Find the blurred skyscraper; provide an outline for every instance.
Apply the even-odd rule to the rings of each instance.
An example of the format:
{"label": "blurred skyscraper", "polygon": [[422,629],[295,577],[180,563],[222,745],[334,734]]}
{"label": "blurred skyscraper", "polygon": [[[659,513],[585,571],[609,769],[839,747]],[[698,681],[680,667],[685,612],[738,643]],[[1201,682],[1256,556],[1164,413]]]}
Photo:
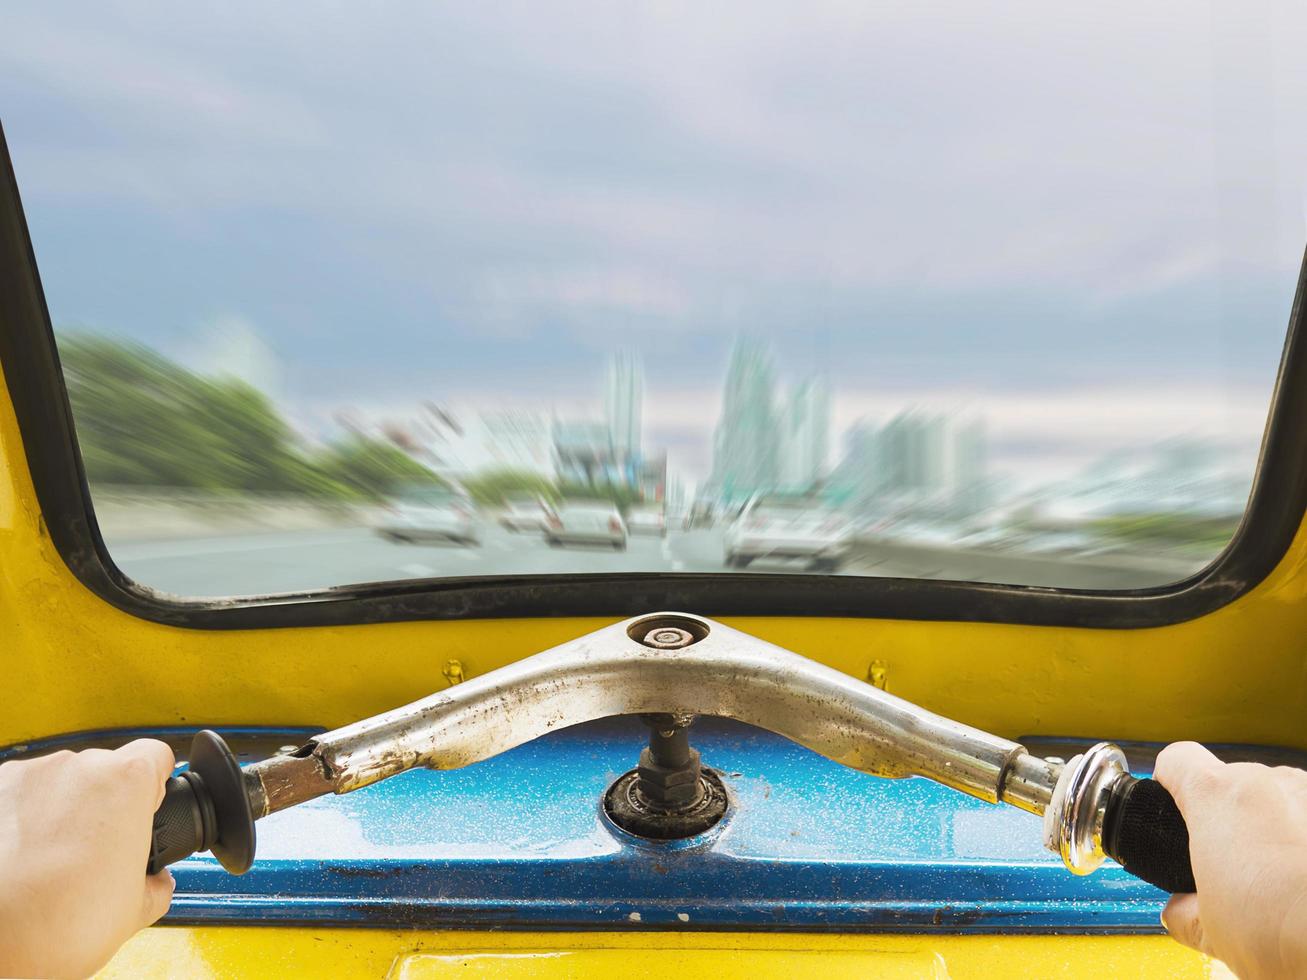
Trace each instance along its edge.
{"label": "blurred skyscraper", "polygon": [[881,457],[883,447],[880,438],[880,430],[873,422],[863,419],[850,426],[844,434],[843,455],[831,474],[828,483],[828,492],[835,501],[860,507],[868,504],[884,485],[884,467]]}
{"label": "blurred skyscraper", "polygon": [[713,469],[708,488],[714,495],[727,502],[741,501],[756,492],[777,487],[781,476],[781,438],[774,401],[774,376],[770,357],[763,344],[748,338],[740,338],[733,348],[724,389],[722,413],[715,432]]}
{"label": "blurred skyscraper", "polygon": [[980,418],[956,420],[952,456],[952,488],[954,510],[962,514],[976,514],[993,503],[993,485],[989,469],[988,435],[984,420]]}
{"label": "blurred skyscraper", "polygon": [[984,509],[989,491],[986,430],[982,419],[909,410],[899,413],[880,428],[865,421],[852,426],[846,436],[845,456],[830,478],[832,495],[866,509],[895,512],[926,512],[938,515],[966,516]]}
{"label": "blurred skyscraper", "polygon": [[559,478],[565,482],[593,486],[602,485],[623,484],[628,482],[613,451],[611,429],[607,423],[590,420],[560,420],[555,422],[553,433],[554,448]]}
{"label": "blurred skyscraper", "polygon": [[819,378],[809,378],[795,387],[786,400],[782,420],[782,451],[781,484],[790,489],[803,491],[813,488],[826,474],[831,422],[831,403],[829,387]]}
{"label": "blurred skyscraper", "polygon": [[613,450],[618,456],[637,461],[641,455],[642,415],[644,376],[642,363],[637,355],[630,353],[618,353],[609,360],[605,382],[605,417],[610,430]]}
{"label": "blurred skyscraper", "polygon": [[883,447],[881,455],[884,470],[881,476],[884,487],[892,492],[924,497],[944,492],[949,482],[949,444],[946,418],[915,411],[907,411],[896,416],[885,425],[880,434]]}

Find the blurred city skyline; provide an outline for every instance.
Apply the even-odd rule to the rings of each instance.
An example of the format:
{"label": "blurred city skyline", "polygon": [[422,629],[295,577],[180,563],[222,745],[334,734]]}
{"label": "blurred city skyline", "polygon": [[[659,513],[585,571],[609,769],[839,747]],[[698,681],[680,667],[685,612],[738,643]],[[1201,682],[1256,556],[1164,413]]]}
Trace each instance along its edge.
{"label": "blurred city skyline", "polygon": [[[914,576],[1121,588],[1178,579],[1204,565],[1228,542],[1243,513],[1252,473],[1210,440],[1176,438],[1110,453],[1068,479],[1027,489],[991,471],[987,424],[982,415],[942,414],[908,406],[884,422],[865,419],[845,432],[832,453],[829,390],[818,377],[786,383],[763,342],[738,338],[723,383],[722,410],[713,431],[713,470],[707,481],[693,488],[642,431],[645,394],[644,363],[630,352],[614,354],[596,385],[603,390],[602,411],[579,417],[504,408],[467,414],[428,400],[399,416],[369,423],[343,412],[335,436],[316,446],[294,435],[276,402],[233,371],[275,382],[275,361],[245,328],[233,331],[228,349],[202,347],[217,376],[191,370],[141,345],[83,333],[63,337],[60,346],[86,471],[105,539],[136,575],[185,595],[249,589],[240,555],[250,549],[278,555],[262,582],[270,591],[371,577],[620,570],[710,571],[799,567],[823,573]],[[563,555],[564,538],[579,546],[606,546],[615,559],[597,562],[593,550]],[[402,547],[421,546],[422,560],[406,560]]]}
{"label": "blurred city skyline", "polygon": [[[687,395],[647,379],[644,357],[631,348],[615,352],[598,362],[595,375],[578,383],[571,397],[548,401],[532,391],[500,390],[478,397],[445,396],[438,388],[372,405],[345,398],[309,414],[280,399],[285,369],[273,347],[247,321],[225,320],[209,329],[193,333],[182,347],[181,361],[202,374],[234,376],[271,395],[309,441],[327,441],[349,427],[378,432],[417,418],[428,404],[467,419],[508,414],[538,416],[548,420],[610,422],[615,407],[611,365],[618,359],[636,367],[639,398],[622,423],[629,440],[670,456],[673,472],[692,487],[711,484],[715,468],[714,435],[720,427],[733,356],[746,349],[767,362],[765,386],[779,422],[804,390],[812,387],[821,403],[823,449],[797,473],[778,468],[773,484],[798,486],[808,477],[831,474],[847,454],[849,438],[912,413],[984,426],[988,474],[1021,491],[1073,477],[1113,455],[1140,454],[1159,444],[1191,441],[1205,444],[1234,468],[1252,469],[1266,409],[1255,403],[1245,406],[1237,423],[1222,415],[1230,410],[1219,397],[1205,407],[1178,400],[1165,386],[1118,401],[1111,387],[1084,390],[1076,401],[1049,402],[1031,394],[1018,398],[966,396],[955,391],[849,392],[833,387],[825,373],[785,370],[768,339],[750,335],[729,338],[718,384]],[[1025,454],[1003,452],[1029,435],[1034,449],[1045,434],[1075,438],[1076,422],[1085,430],[1079,454],[1055,453],[1044,467],[1024,467]]]}
{"label": "blurred city skyline", "polygon": [[[433,397],[370,414],[342,404],[318,436],[324,443],[354,431],[401,446],[415,459],[455,483],[472,482],[497,473],[518,472],[561,486],[621,485],[682,512],[698,498],[730,507],[766,490],[816,494],[832,504],[867,513],[952,520],[1010,520],[1014,510],[1035,508],[1057,522],[1081,523],[1107,514],[1163,511],[1234,518],[1240,513],[1252,479],[1255,447],[1180,429],[1166,438],[1121,438],[1080,465],[1039,479],[995,466],[991,421],[983,410],[907,402],[839,426],[832,407],[839,397],[821,374],[793,375],[776,364],[770,343],[755,336],[735,337],[716,399],[695,406],[706,468],[686,469],[644,425],[649,397],[644,358],[630,350],[612,353],[590,385],[592,395],[551,406],[499,402],[476,408]],[[189,346],[193,370],[243,380],[263,392],[277,391],[281,372],[276,355],[249,324],[227,322]]]}

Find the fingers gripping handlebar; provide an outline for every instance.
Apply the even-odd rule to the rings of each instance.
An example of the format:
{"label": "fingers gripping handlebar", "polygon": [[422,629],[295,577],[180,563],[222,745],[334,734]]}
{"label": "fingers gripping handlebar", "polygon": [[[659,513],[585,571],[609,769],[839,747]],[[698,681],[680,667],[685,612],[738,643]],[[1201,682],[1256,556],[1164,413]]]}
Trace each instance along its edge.
{"label": "fingers gripping handlebar", "polygon": [[228,872],[239,875],[248,870],[253,861],[255,849],[254,817],[242,770],[224,741],[213,731],[201,731],[194,737],[188,757],[188,770],[167,780],[163,801],[154,816],[150,855],[147,862],[147,873],[151,874],[194,853],[210,850]]}
{"label": "fingers gripping handlebar", "polygon": [[1195,892],[1187,827],[1171,794],[1153,779],[1137,779],[1129,775],[1122,750],[1111,743],[1098,743],[1085,753],[1070,759],[1060,772],[1044,817],[1044,846],[1061,856],[1068,870],[1083,875],[1094,870],[1109,856],[1133,875],[1168,892]]}
{"label": "fingers gripping handlebar", "polygon": [[[881,777],[923,776],[991,803],[1006,803],[1045,818],[1044,841],[1077,874],[1089,873],[1108,855],[1145,880],[1171,891],[1193,890],[1184,824],[1168,793],[1156,782],[1131,778],[1119,749],[1104,742],[1063,766],[1029,754],[1020,744],[946,719],[842,673],[708,619],[665,612],[615,624],[408,705],[315,737],[292,754],[276,756],[240,769],[219,737],[208,731],[197,735],[189,771],[170,780],[155,822],[150,871],[209,848],[229,872],[247,871],[254,855],[254,819],[329,793],[347,793],[415,767],[454,769],[487,759],[557,728],[615,715],[662,713],[727,717],[776,732],[843,765]],[[670,649],[660,639],[680,630],[684,644]]]}

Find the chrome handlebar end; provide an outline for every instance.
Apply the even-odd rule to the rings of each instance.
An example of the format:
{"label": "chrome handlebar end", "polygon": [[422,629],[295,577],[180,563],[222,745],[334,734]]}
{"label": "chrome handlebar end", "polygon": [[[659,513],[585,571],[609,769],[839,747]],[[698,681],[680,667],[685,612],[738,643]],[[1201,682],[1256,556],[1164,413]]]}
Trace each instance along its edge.
{"label": "chrome handlebar end", "polygon": [[1107,857],[1103,844],[1105,820],[1110,803],[1131,779],[1123,751],[1114,743],[1100,742],[1068,761],[1060,774],[1053,790],[1051,801],[1044,813],[1044,843],[1046,848],[1061,857],[1067,869],[1077,875],[1087,875],[1097,869]]}

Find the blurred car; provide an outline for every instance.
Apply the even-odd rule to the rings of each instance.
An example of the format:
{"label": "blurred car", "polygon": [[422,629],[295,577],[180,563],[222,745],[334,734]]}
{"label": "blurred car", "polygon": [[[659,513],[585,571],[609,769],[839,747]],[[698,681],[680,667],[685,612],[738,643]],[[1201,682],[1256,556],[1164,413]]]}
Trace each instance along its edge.
{"label": "blurred car", "polygon": [[625,550],[628,536],[627,527],[615,505],[602,501],[565,501],[547,519],[545,537],[550,546],[556,547],[568,543],[608,544],[616,550]]}
{"label": "blurred car", "polygon": [[847,559],[853,540],[853,528],[846,516],[810,495],[772,493],[754,496],[745,506],[736,520],[729,525],[724,536],[725,560],[727,567],[743,569],[759,558],[804,560],[814,570],[833,572],[839,570]]}
{"label": "blurred car", "polygon": [[465,494],[454,488],[442,486],[408,488],[392,496],[387,503],[375,527],[375,531],[383,537],[396,542],[413,542],[421,540],[445,540],[468,545],[480,544],[480,523],[471,499]]}
{"label": "blurred car", "polygon": [[499,517],[499,524],[508,530],[518,532],[545,531],[551,508],[540,498],[532,497],[530,498],[510,498],[505,501],[505,506]]}
{"label": "blurred car", "polygon": [[630,534],[650,534],[665,537],[667,533],[667,522],[664,510],[661,506],[636,505],[630,508],[626,516],[626,524]]}

